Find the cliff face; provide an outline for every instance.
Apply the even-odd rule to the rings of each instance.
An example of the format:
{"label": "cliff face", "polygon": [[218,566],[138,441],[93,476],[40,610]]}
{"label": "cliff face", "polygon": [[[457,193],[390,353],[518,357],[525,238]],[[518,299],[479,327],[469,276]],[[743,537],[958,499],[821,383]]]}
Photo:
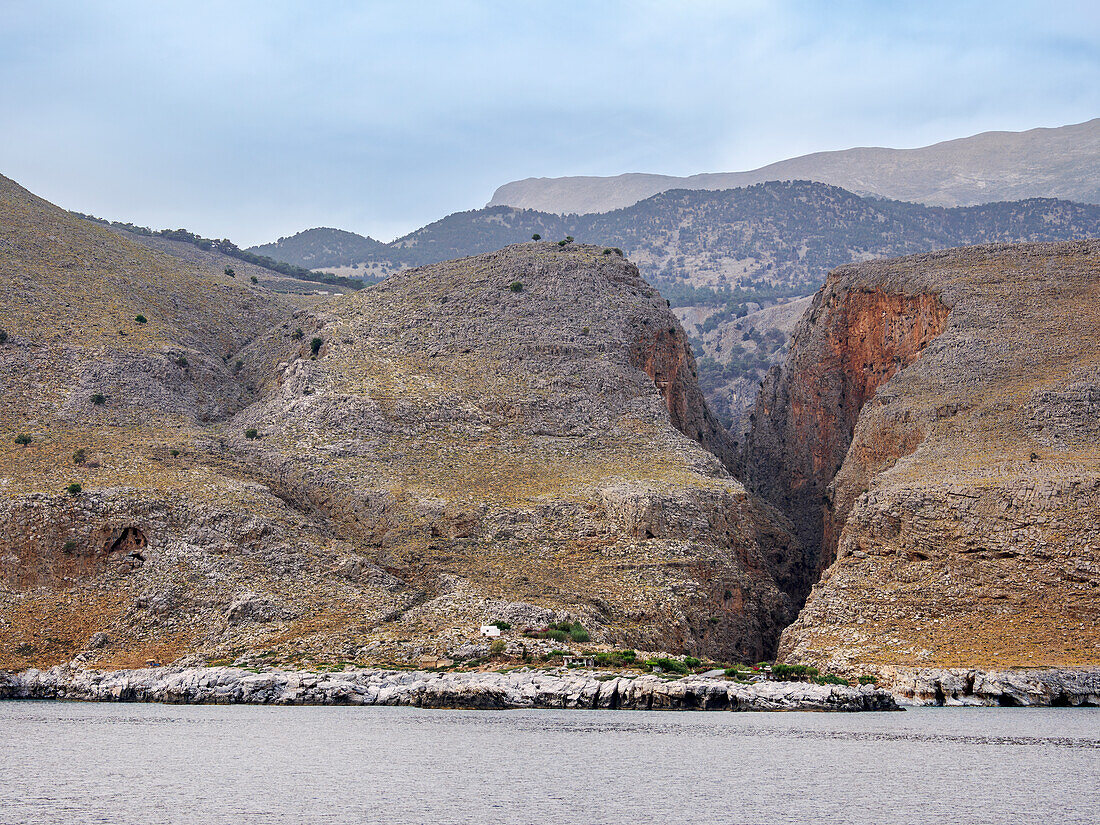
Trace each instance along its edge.
{"label": "cliff face", "polygon": [[912,667],[1062,666],[1100,663],[1100,431],[1098,425],[1100,242],[977,247],[842,268],[833,272],[795,335],[788,365],[768,376],[743,460],[749,485],[793,517],[806,547],[803,587],[824,569],[797,621],[784,633],[779,654],[786,659],[840,668],[869,665]]}
{"label": "cliff face", "polygon": [[777,586],[795,542],[785,519],[749,495],[714,456],[730,450],[694,383],[694,362],[675,318],[633,265],[598,248],[532,244],[401,274],[376,287],[298,312],[271,294],[146,249],[64,213],[2,180],[0,282],[0,388],[7,401],[0,413],[0,669],[57,664],[78,655],[87,666],[133,667],[148,661],[400,662],[476,648],[480,624],[500,619],[520,628],[567,620],[582,622],[597,641],[750,660],[770,653],[793,615],[790,600]]}

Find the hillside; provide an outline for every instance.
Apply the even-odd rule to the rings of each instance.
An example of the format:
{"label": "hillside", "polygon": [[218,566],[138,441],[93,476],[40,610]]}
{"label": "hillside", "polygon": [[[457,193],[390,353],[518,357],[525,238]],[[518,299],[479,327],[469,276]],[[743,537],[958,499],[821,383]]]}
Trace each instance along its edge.
{"label": "hillside", "polygon": [[595,642],[751,660],[768,655],[794,614],[787,588],[793,540],[786,520],[748,495],[715,456],[733,460],[732,446],[702,400],[687,339],[670,310],[630,263],[599,248],[535,243],[404,273],[376,286],[299,311],[270,291],[157,252],[59,210],[4,179],[0,192],[0,385],[8,401],[0,418],[0,669],[79,661],[89,666],[134,667],[148,660],[339,666],[341,662],[410,664],[425,656],[482,657],[478,626],[492,620],[512,622],[508,657],[541,657],[561,642],[520,637],[521,628],[580,622]]}
{"label": "hillside", "polygon": [[250,248],[249,251],[309,269],[333,268],[384,256],[387,244],[354,233],[332,228],[317,228],[307,230],[271,243]]}
{"label": "hillside", "polygon": [[608,177],[531,178],[506,184],[498,188],[487,206],[509,206],[559,214],[611,212],[671,189],[722,190],[770,181],[804,179],[830,184],[861,194],[938,206],[960,206],[1034,198],[1053,198],[1100,204],[1100,118],[1083,123],[1021,132],[989,132],[914,149],[860,148],[817,153],[781,161],[746,172],[701,174],[685,177],[635,173]]}
{"label": "hillside", "polygon": [[874,666],[884,673],[915,668],[1100,665],[1100,434],[1097,411],[1100,369],[1100,241],[1075,243],[982,246],[840,268],[832,273],[794,334],[786,366],[771,373],[759,397],[744,454],[743,476],[748,486],[790,516],[807,552],[802,589],[810,597],[797,622],[785,631],[780,653],[788,660],[846,669]]}

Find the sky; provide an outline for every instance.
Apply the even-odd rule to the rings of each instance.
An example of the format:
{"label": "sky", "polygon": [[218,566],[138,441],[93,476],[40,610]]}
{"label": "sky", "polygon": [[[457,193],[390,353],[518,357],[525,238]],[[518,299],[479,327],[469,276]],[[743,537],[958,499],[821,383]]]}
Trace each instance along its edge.
{"label": "sky", "polygon": [[500,184],[526,177],[654,172],[679,175],[748,169],[808,152],[870,145],[912,147],[986,131],[1066,125],[1100,116],[1100,3],[1087,2],[782,2],[469,0],[400,2],[149,2],[0,0],[0,172],[62,207],[157,228],[181,228],[251,246],[315,226],[336,226],[386,241],[454,211],[482,207]]}

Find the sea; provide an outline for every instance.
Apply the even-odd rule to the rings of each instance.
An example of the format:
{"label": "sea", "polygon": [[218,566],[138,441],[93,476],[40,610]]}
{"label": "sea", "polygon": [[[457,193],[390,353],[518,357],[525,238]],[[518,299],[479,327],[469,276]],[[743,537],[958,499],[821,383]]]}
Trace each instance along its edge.
{"label": "sea", "polygon": [[555,823],[846,824],[1100,823],[1100,709],[922,708],[890,713],[771,713],[601,711],[465,711],[378,707],[194,706],[0,701],[0,823],[211,825],[238,823]]}

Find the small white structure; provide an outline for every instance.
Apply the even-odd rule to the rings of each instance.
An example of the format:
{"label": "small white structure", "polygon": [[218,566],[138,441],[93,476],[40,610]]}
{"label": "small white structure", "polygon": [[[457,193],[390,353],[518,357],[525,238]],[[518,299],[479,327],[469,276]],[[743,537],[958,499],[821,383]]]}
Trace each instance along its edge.
{"label": "small white structure", "polygon": [[501,629],[494,625],[482,625],[480,628],[480,633],[482,637],[491,638],[495,638],[501,636]]}

